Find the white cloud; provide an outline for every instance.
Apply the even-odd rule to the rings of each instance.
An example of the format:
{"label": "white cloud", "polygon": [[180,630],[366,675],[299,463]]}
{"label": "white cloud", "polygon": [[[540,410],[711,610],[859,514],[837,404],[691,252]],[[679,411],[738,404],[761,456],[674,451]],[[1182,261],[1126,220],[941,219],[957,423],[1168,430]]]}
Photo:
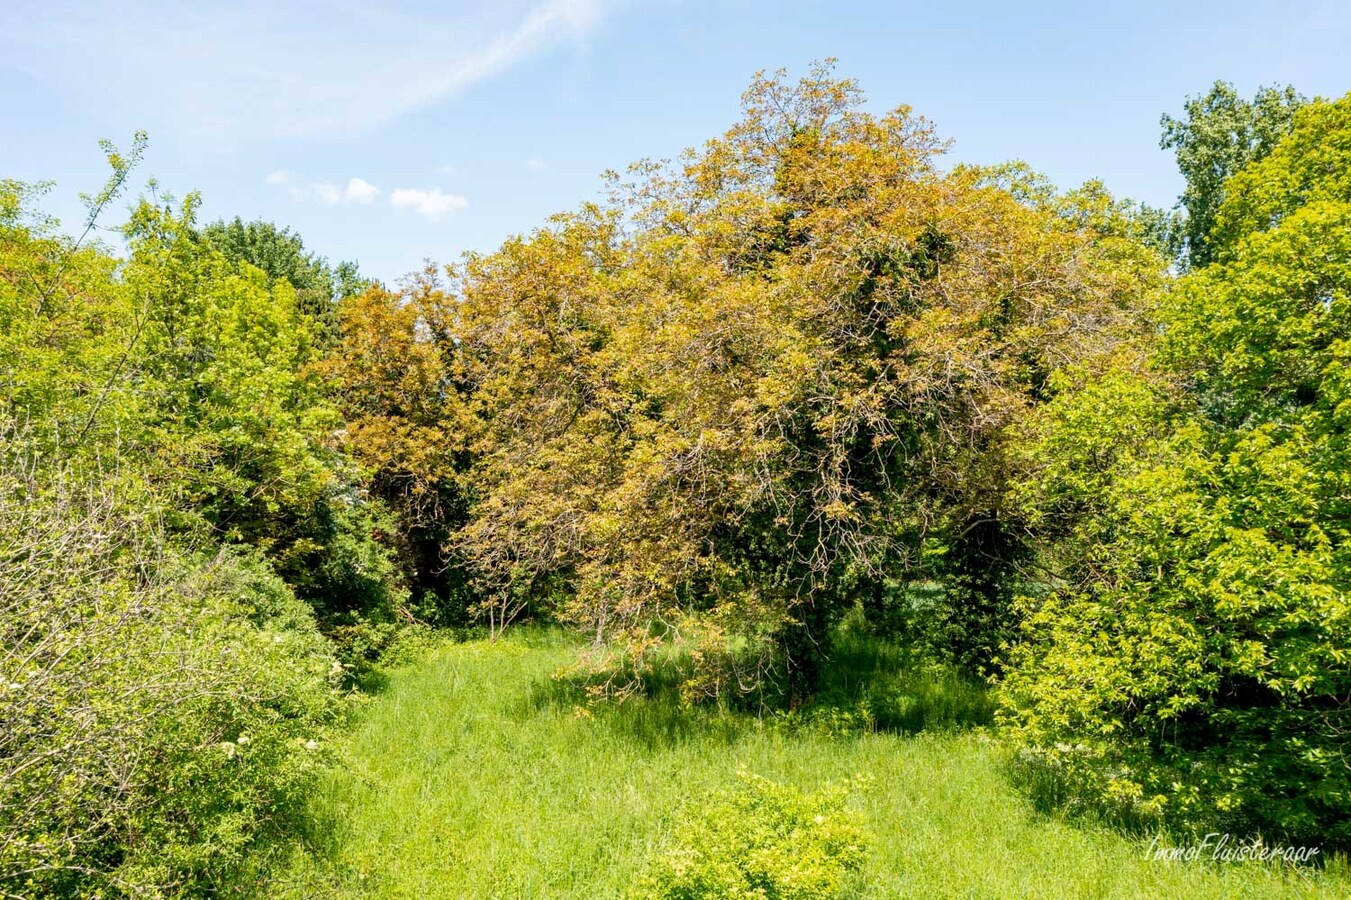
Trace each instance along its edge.
{"label": "white cloud", "polygon": [[343,194],[342,190],[338,185],[328,182],[317,182],[311,187],[319,202],[327,206],[338,206],[343,200]]}
{"label": "white cloud", "polygon": [[275,187],[284,187],[287,193],[292,200],[297,202],[304,201],[313,190],[313,186],[307,185],[302,180],[295,172],[285,169],[280,169],[269,173],[264,179],[264,184]]}
{"label": "white cloud", "polygon": [[399,188],[392,191],[390,195],[390,202],[396,208],[413,210],[433,222],[439,221],[452,212],[469,207],[469,201],[464,197],[459,195],[443,193],[439,188],[425,189]]}
{"label": "white cloud", "polygon": [[533,157],[526,161],[526,167],[527,171],[537,174],[548,171],[549,167],[548,163],[538,157]]}
{"label": "white cloud", "polygon": [[[284,188],[292,199],[299,202],[313,201],[331,207],[355,204],[370,205],[385,195],[384,191],[371,182],[359,177],[351,177],[343,184],[327,181],[311,181],[290,170],[281,169],[268,174],[263,180],[266,185]],[[388,194],[389,205],[398,210],[411,210],[434,222],[440,221],[450,214],[469,206],[469,200],[461,195],[443,192],[440,188],[396,188]]]}
{"label": "white cloud", "polygon": [[268,174],[263,180],[266,185],[285,188],[292,200],[299,202],[314,200],[326,206],[336,206],[355,203],[365,205],[371,204],[382,195],[381,189],[365,179],[358,177],[349,178],[344,185],[328,181],[308,181],[291,170],[281,169]]}
{"label": "white cloud", "polygon": [[351,202],[369,205],[383,193],[378,187],[359,177],[353,177],[348,181],[344,191],[344,198],[347,202]]}
{"label": "white cloud", "polygon": [[479,84],[536,54],[585,41],[613,0],[498,0],[494,4],[456,0],[427,4],[404,0],[369,5],[345,0],[319,5],[310,0],[129,0],[114,5],[98,0],[8,0],[0,30],[0,59],[73,95],[104,104],[120,119],[146,123],[154,133],[173,133],[226,146],[244,141],[310,137],[342,137],[363,132]]}

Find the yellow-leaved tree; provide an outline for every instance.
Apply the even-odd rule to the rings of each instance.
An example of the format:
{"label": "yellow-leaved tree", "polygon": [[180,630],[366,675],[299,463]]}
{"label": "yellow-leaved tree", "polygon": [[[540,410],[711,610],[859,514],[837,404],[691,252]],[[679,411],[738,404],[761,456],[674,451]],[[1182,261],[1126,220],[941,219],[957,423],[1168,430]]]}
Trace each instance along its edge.
{"label": "yellow-leaved tree", "polygon": [[744,117],[728,131],[672,164],[642,163],[610,179],[610,201],[554,218],[548,226],[451,270],[456,387],[472,413],[472,463],[464,479],[471,509],[453,544],[469,560],[489,623],[499,627],[534,604],[545,604],[594,636],[597,646],[624,648],[625,671],[641,670],[652,649],[669,638],[685,643],[699,665],[686,686],[689,697],[735,694],[773,683],[809,688],[833,622],[852,602],[880,602],[898,579],[940,570],[951,585],[942,625],[969,661],[988,665],[1004,632],[1003,574],[1020,553],[1019,529],[1004,514],[1002,435],[1057,370],[1129,351],[1142,333],[1141,300],[1163,278],[1163,261],[1140,241],[1130,212],[1095,185],[1060,196],[1022,166],[942,168],[944,145],[928,122],[902,107],[880,116],[865,111],[855,82],[836,78],[826,62],[794,84],[782,74],[757,77],[744,96]]}

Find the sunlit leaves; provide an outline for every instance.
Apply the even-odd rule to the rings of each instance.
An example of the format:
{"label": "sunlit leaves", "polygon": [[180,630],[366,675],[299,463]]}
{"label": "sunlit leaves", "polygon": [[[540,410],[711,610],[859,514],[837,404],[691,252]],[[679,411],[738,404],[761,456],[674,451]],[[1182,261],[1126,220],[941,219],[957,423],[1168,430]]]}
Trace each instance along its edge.
{"label": "sunlit leaves", "polygon": [[941,143],[930,124],[903,107],[878,117],[863,111],[858,87],[820,66],[796,83],[782,74],[757,78],[744,98],[745,117],[725,133],[671,165],[642,164],[612,183],[613,205],[585,208],[456,271],[458,348],[479,429],[469,483],[476,499],[459,540],[487,589],[507,598],[541,587],[564,590],[559,609],[597,637],[626,636],[643,648],[648,629],[682,614],[744,607],[748,623],[770,609],[821,647],[822,629],[850,601],[849,586],[917,553],[916,534],[940,534],[996,507],[1003,475],[998,435],[1038,398],[1050,374],[1071,363],[1093,366],[1142,335],[1141,302],[1161,279],[1162,261],[1135,238],[1126,213],[1097,186],[1062,199],[1051,191],[1015,194],[982,169],[940,170]]}

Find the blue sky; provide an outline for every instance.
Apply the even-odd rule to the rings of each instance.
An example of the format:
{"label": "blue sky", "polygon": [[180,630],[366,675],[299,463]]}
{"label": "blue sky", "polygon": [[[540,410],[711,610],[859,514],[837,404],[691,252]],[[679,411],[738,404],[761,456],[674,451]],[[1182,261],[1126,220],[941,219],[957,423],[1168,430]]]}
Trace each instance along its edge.
{"label": "blue sky", "polygon": [[1065,187],[1099,176],[1118,194],[1168,205],[1180,186],[1169,154],[1157,148],[1159,116],[1222,77],[1249,93],[1260,83],[1291,83],[1308,95],[1339,96],[1351,89],[1351,2],[1344,0],[1232,0],[1228,2],[840,2],[725,0],[501,0],[491,4],[406,0],[390,3],[302,0],[123,0],[5,0],[0,11],[0,177],[57,181],[48,206],[72,228],[81,218],[76,193],[97,188],[105,177],[97,139],[126,143],[136,128],[149,129],[152,142],[138,179],[154,176],[166,190],[203,192],[205,217],[266,218],[297,229],[311,248],[334,259],[357,259],[367,273],[390,281],[429,258],[450,262],[466,249],[488,249],[599,193],[599,173],[643,157],[668,157],[721,131],[736,118],[740,93],[758,68],[802,70],[815,58],[838,57],[838,73],[858,78],[876,109],[908,103],[954,140],[953,159],[978,162],[1024,159]]}

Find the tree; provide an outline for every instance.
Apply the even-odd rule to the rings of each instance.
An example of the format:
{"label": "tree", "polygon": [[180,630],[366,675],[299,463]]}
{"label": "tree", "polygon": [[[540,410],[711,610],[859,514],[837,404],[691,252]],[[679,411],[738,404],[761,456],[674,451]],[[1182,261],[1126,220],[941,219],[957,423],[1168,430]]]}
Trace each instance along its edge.
{"label": "tree", "polygon": [[1337,847],[1351,845],[1351,779],[1344,753],[1351,726],[1351,502],[1351,444],[1347,438],[1351,361],[1351,198],[1344,161],[1351,146],[1351,95],[1335,103],[1315,102],[1296,112],[1290,136],[1227,183],[1218,216],[1216,260],[1180,280],[1160,308],[1161,338],[1151,367],[1073,383],[1024,425],[1017,448],[1030,472],[1022,486],[1031,524],[1043,535],[1042,560],[1058,575],[1047,597],[1026,601],[1026,635],[1006,684],[1007,719],[1063,790],[1137,820],[1199,828],[1226,828]]}
{"label": "tree", "polygon": [[[311,612],[251,548],[223,547],[203,521],[216,514],[199,479],[208,470],[236,477],[222,489],[276,501],[289,495],[275,483],[240,483],[269,437],[294,433],[296,385],[268,372],[258,353],[291,363],[305,340],[288,316],[289,295],[225,276],[223,260],[190,252],[185,217],[144,204],[134,218],[132,259],[120,259],[92,240],[98,216],[123,187],[144,142],[140,135],[127,155],[104,144],[113,172],[105,188],[90,198],[84,234],[72,240],[29,206],[42,189],[0,182],[0,570],[0,890],[5,896],[158,896],[220,892],[256,841],[283,832],[288,812],[318,767],[317,742],[337,714],[336,661]],[[295,441],[276,449],[274,459],[293,461]]]}
{"label": "tree", "polygon": [[406,291],[396,293],[376,285],[339,302],[336,340],[317,369],[330,383],[343,417],[342,445],[358,464],[370,493],[395,511],[407,576],[423,617],[435,621],[460,620],[469,602],[464,595],[463,568],[447,552],[451,531],[465,523],[465,503],[461,477],[468,464],[468,446],[474,427],[465,402],[456,389],[457,348],[449,328],[454,315],[453,300],[442,288],[432,270],[413,280]]}
{"label": "tree", "polygon": [[181,530],[206,529],[214,540],[247,544],[263,551],[300,596],[313,604],[328,627],[358,615],[390,618],[404,595],[388,551],[374,538],[380,513],[356,495],[356,473],[335,444],[342,421],[315,367],[321,357],[317,334],[322,326],[300,308],[298,291],[286,280],[275,280],[253,265],[239,265],[199,238],[194,221],[199,199],[190,193],[178,210],[142,200],[125,229],[132,252],[120,278],[131,294],[145,299],[144,326],[138,345],[138,393],[147,400],[135,441],[158,461],[162,489],[172,494]]}
{"label": "tree", "polygon": [[1226,187],[1224,199],[1217,212],[1215,233],[1219,259],[1242,250],[1244,239],[1280,226],[1286,217],[1308,206],[1324,202],[1345,202],[1351,195],[1351,150],[1347,137],[1351,113],[1346,98],[1334,102],[1316,101],[1296,111],[1289,134],[1260,162],[1239,171]]}
{"label": "tree", "polygon": [[1265,157],[1289,130],[1294,112],[1307,101],[1292,88],[1260,87],[1251,102],[1240,97],[1232,84],[1218,80],[1206,95],[1187,98],[1183,120],[1165,114],[1161,119],[1163,133],[1160,143],[1161,149],[1173,149],[1186,185],[1177,205],[1184,215],[1174,225],[1173,248],[1186,267],[1199,268],[1211,262],[1215,255],[1212,234],[1225,193],[1225,181],[1248,165]]}
{"label": "tree", "polygon": [[[455,271],[458,344],[476,417],[471,518],[458,537],[500,619],[536,597],[604,643],[614,638],[638,661],[662,634],[709,639],[698,658],[735,663],[729,646],[776,663],[744,666],[808,691],[837,617],[883,577],[915,577],[925,541],[983,555],[998,541],[958,542],[956,537],[1002,521],[1003,429],[1037,399],[1049,374],[1075,360],[1091,366],[1139,331],[1141,295],[1161,278],[1161,259],[1141,243],[1128,216],[1096,185],[1071,195],[1015,190],[1018,173],[937,166],[943,147],[930,124],[903,107],[880,117],[862,112],[858,87],[820,67],[794,85],[781,74],[757,79],[744,96],[744,119],[672,168],[642,163],[613,184],[613,201],[570,214]],[[706,683],[713,694],[737,680],[714,675]],[[965,636],[988,659],[989,635]]]}
{"label": "tree", "polygon": [[236,264],[246,263],[264,272],[270,284],[285,282],[295,289],[298,307],[317,323],[319,343],[326,345],[334,336],[337,303],[342,299],[359,293],[367,285],[354,262],[341,262],[335,268],[324,258],[309,252],[298,234],[264,221],[244,222],[238,217],[229,222],[218,221],[205,226],[200,232],[204,243]]}
{"label": "tree", "polygon": [[57,221],[34,212],[33,205],[51,185],[0,180],[0,330],[0,422],[21,424],[32,443],[61,458],[97,447],[135,421],[143,398],[128,388],[136,377],[146,304],[117,279],[117,262],[103,248],[86,240],[94,233],[99,215],[125,188],[130,173],[145,149],[145,135],[137,133],[130,150],[123,154],[109,141],[101,144],[111,170],[110,178],[95,196],[81,195],[89,212],[82,234],[74,240],[59,234]]}

